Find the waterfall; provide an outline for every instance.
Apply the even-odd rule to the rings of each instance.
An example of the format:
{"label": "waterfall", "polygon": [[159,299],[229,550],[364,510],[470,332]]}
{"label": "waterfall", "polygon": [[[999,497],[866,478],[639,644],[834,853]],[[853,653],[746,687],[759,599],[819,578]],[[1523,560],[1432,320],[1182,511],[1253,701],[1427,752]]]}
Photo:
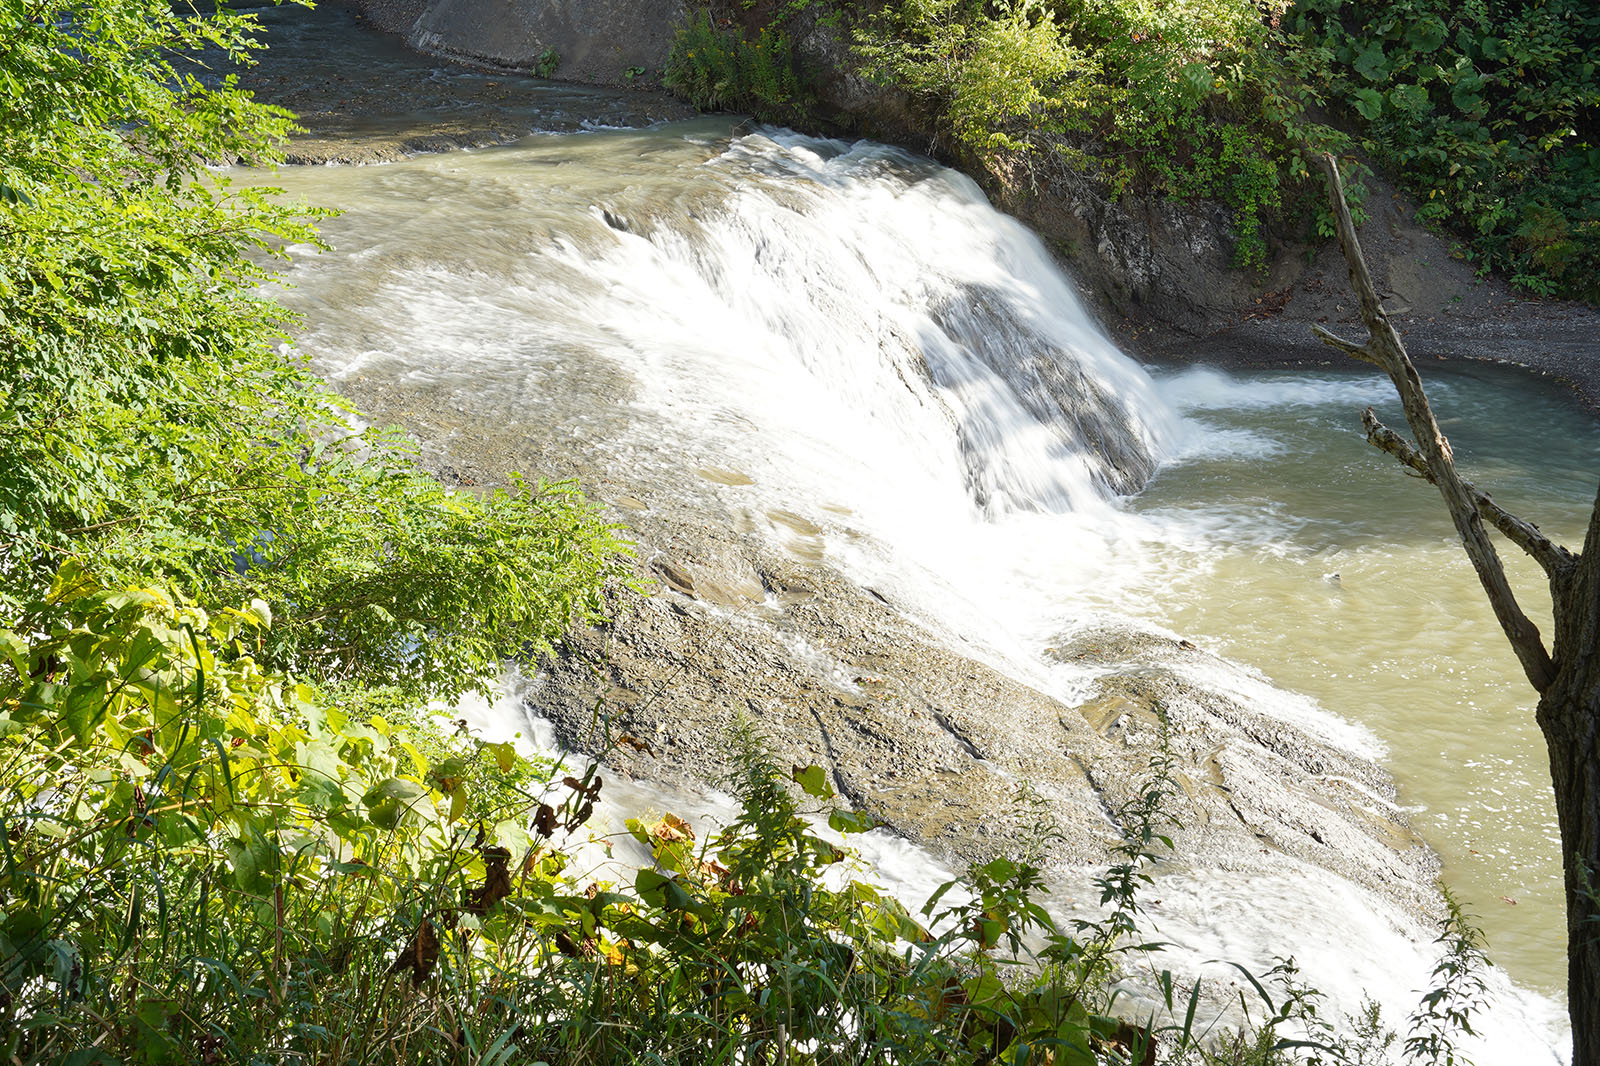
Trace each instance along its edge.
{"label": "waterfall", "polygon": [[[467,209],[444,238],[434,229],[407,242],[404,230],[428,228],[428,212],[399,219],[368,268],[407,266],[386,284],[382,326],[413,325],[424,346],[445,318],[453,318],[475,341],[463,351],[369,352],[334,369],[335,377],[402,360],[405,374],[467,372],[476,367],[535,374],[551,356],[611,360],[666,409],[694,418],[671,390],[693,380],[699,409],[715,403],[723,420],[776,421],[827,448],[845,441],[880,456],[879,469],[901,460],[934,481],[956,474],[973,505],[990,516],[1021,510],[1064,512],[1138,489],[1149,477],[1177,421],[1146,375],[1102,334],[1038,240],[1022,226],[994,212],[973,182],[918,156],[867,142],[850,145],[777,131],[746,136],[692,168],[683,166],[687,142],[643,156],[638,181],[589,199],[581,187],[534,188],[504,160],[474,168],[473,189],[459,189]],[[454,186],[447,163],[426,178],[408,175],[424,198]],[[539,199],[576,201],[559,216]],[[439,282],[447,271],[466,283],[453,291]],[[507,214],[492,220],[471,210],[479,205]],[[707,423],[707,445],[726,436]],[[520,222],[530,228],[510,235],[502,227]]]}
{"label": "waterfall", "polygon": [[[649,539],[648,549],[698,564],[734,593],[693,606],[778,635],[771,642],[820,685],[859,696],[861,677],[825,645],[827,621],[797,619],[787,608],[805,593],[768,582],[747,557],[782,554],[845,579],[915,621],[935,640],[1072,706],[1094,691],[1096,673],[1044,655],[1061,636],[1127,611],[1098,589],[1130,586],[1155,595],[1170,574],[1143,562],[1159,550],[1168,568],[1210,551],[1229,514],[1142,514],[1123,504],[1175,457],[1212,456],[1244,444],[1270,455],[1270,443],[1241,429],[1222,435],[1178,414],[1167,393],[1103,335],[1037,237],[993,209],[973,182],[926,159],[882,145],[821,140],[770,129],[731,137],[726,122],[707,120],[654,130],[536,138],[502,149],[428,157],[379,168],[331,168],[277,179],[349,212],[324,226],[333,254],[296,249],[288,302],[308,318],[297,344],[358,403],[412,427],[439,466],[467,481],[515,463],[530,474],[573,473]],[[1402,908],[1315,864],[1285,857],[1278,875],[1236,865],[1163,880],[1163,935],[1189,944],[1186,961],[1258,953],[1281,941],[1318,962],[1308,976],[1356,1010],[1361,987],[1380,989],[1394,1016],[1428,968],[1427,930]],[[1226,663],[1205,683],[1276,729],[1282,722],[1355,759],[1382,749],[1369,732]],[[1549,1003],[1510,995],[1495,1046],[1535,1046],[1551,1062]],[[1230,384],[1183,379],[1182,389],[1228,391]],[[500,706],[483,712],[486,723],[518,713]],[[1361,925],[1363,944],[1349,944],[1343,930]]]}

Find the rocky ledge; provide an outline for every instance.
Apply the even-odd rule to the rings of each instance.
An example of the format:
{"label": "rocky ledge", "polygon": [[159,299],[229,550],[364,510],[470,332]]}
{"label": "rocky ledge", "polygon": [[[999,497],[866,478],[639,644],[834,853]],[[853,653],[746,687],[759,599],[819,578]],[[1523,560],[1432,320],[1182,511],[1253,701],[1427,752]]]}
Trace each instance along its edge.
{"label": "rocky ledge", "polygon": [[[1170,747],[1183,788],[1177,852],[1193,871],[1273,872],[1292,860],[1336,873],[1417,913],[1432,909],[1433,859],[1411,834],[1382,769],[1322,736],[1312,720],[1288,721],[1252,693],[1263,687],[1246,673],[1175,636],[1125,627],[1064,634],[1052,654],[1094,679],[1081,698],[1067,698],[1018,680],[960,634],[938,633],[875,590],[853,583],[827,561],[826,536],[851,536],[847,515],[830,531],[782,511],[751,512],[739,502],[737,472],[687,471],[698,490],[632,478],[607,459],[604,419],[587,440],[470,422],[447,391],[415,383],[349,381],[340,387],[375,420],[400,424],[417,436],[440,477],[463,484],[494,484],[516,469],[580,477],[637,541],[637,592],[617,590],[611,625],[571,636],[564,653],[539,665],[529,706],[576,749],[604,750],[606,732],[625,732],[645,743],[607,755],[622,772],[669,782],[714,780],[729,765],[723,734],[741,716],[759,722],[781,759],[824,764],[847,800],[956,863],[1033,846],[1039,826],[1015,797],[1024,781],[1046,798],[1055,824],[1051,858],[1064,865],[1098,864],[1117,835],[1115,812],[1139,790],[1153,755]],[[311,132],[293,151],[305,160],[382,159],[412,151],[505,139],[533,130],[635,124],[683,113],[662,97],[642,92],[588,93],[563,111],[559,91],[536,79],[479,72],[399,53],[393,41],[361,33],[348,10],[332,12],[300,57],[284,47],[250,77],[261,95],[299,110]],[[1266,348],[1274,331],[1326,304],[1338,321],[1337,274],[1313,261],[1290,296],[1234,330]],[[1144,349],[1183,353],[1182,330],[1216,318],[1201,299],[1189,325],[1127,326]],[[1190,247],[1224,254],[1209,223],[1173,215],[1162,223]],[[1117,259],[1156,223],[1119,207],[1128,236],[1094,244],[1093,257]],[[1138,286],[1169,287],[1168,270],[1140,267]],[[1409,282],[1391,265],[1386,284],[1397,291]],[[1063,196],[1066,214],[1089,226]]]}
{"label": "rocky ledge", "polygon": [[[381,162],[411,154],[504,142],[537,130],[563,133],[589,125],[638,126],[691,115],[685,106],[653,88],[685,9],[679,0],[347,0],[315,11],[267,9],[274,51],[244,81],[264,97],[297,111],[308,131],[291,146],[291,162]],[[1059,166],[1040,172],[1016,162],[991,168],[960,158],[933,133],[907,97],[853,76],[839,28],[820,23],[796,29],[802,52],[819,77],[821,120],[831,129],[901,144],[966,170],[985,185],[996,204],[1036,230],[1079,284],[1087,301],[1125,350],[1147,360],[1242,366],[1342,365],[1345,357],[1313,340],[1313,323],[1361,335],[1338,248],[1280,240],[1263,271],[1236,268],[1227,213],[1220,205],[1111,197],[1092,179]],[[1590,408],[1600,410],[1600,309],[1526,297],[1498,278],[1480,278],[1446,240],[1418,224],[1415,205],[1381,182],[1373,182],[1361,237],[1373,274],[1415,359],[1514,364],[1569,385]],[[531,75],[537,68],[568,82],[614,87],[606,98]]]}

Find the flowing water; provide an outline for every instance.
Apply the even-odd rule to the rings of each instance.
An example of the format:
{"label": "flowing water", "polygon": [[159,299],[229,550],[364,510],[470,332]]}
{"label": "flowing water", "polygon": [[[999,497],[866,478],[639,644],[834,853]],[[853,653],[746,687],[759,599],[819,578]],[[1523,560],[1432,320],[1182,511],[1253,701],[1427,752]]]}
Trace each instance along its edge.
{"label": "flowing water", "polygon": [[[1254,376],[1242,381],[1192,370],[1164,381],[1162,390],[1211,437],[1234,441],[1228,451],[1170,465],[1129,509],[1155,521],[1209,528],[1204,550],[1156,549],[1106,601],[1214,641],[1217,651],[1258,667],[1277,684],[1316,697],[1324,707],[1371,727],[1384,743],[1404,801],[1418,807],[1411,820],[1444,859],[1443,876],[1489,930],[1492,956],[1521,980],[1556,995],[1565,985],[1559,842],[1543,741],[1532,718],[1533,695],[1488,608],[1436,493],[1366,445],[1358,429],[1360,408],[1371,404],[1391,427],[1404,422],[1386,382],[1367,374]],[[1488,368],[1471,373],[1428,373],[1435,408],[1468,476],[1563,543],[1580,545],[1600,469],[1600,434],[1593,418],[1561,391],[1512,371]],[[1549,620],[1549,600],[1541,570],[1504,544],[1506,563],[1531,618]]]}
{"label": "flowing water", "polygon": [[[1386,762],[1451,882],[1483,918],[1494,955],[1525,991],[1501,989],[1491,1061],[1556,1061],[1560,1022],[1552,1000],[1562,986],[1559,886],[1548,782],[1527,693],[1430,493],[1360,441],[1358,408],[1387,401],[1386,386],[1357,374],[1144,372],[1102,337],[1036,239],[992,210],[971,182],[926,160],[880,146],[820,141],[770,129],[735,137],[726,122],[698,121],[653,129],[533,137],[513,146],[374,167],[286,170],[274,182],[348,213],[323,228],[333,252],[296,249],[287,300],[308,317],[298,342],[321,371],[360,394],[399,396],[392,407],[454,454],[520,448],[569,463],[602,499],[621,472],[686,502],[737,493],[777,520],[754,531],[792,543],[877,590],[956,644],[1063,698],[1085,693],[1093,681],[1042,654],[1062,633],[1117,614],[1161,625],[1258,670],[1265,679],[1311,697],[1273,696],[1286,719]],[[1286,864],[1281,879],[1165,885],[1167,934],[1197,959],[1294,953],[1351,1010],[1364,983],[1400,1007],[1427,974],[1426,930],[1347,883]],[[1548,388],[1509,375],[1438,375],[1434,393],[1469,470],[1505,504],[1574,539],[1600,470],[1600,437],[1593,420]],[[1527,423],[1545,427],[1537,454],[1518,435]],[[1513,562],[1539,607],[1534,573]]]}

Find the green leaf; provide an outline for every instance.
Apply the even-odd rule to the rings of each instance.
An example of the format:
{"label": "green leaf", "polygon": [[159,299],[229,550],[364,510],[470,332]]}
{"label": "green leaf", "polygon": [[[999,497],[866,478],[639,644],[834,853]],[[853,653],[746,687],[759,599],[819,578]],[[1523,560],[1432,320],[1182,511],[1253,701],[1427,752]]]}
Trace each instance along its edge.
{"label": "green leaf", "polygon": [[16,672],[19,680],[29,677],[29,647],[27,642],[9,630],[0,629],[0,650]]}
{"label": "green leaf", "polygon": [[401,741],[399,746],[410,758],[414,769],[417,774],[423,776],[427,775],[430,769],[430,765],[427,759],[415,745],[408,741]]}
{"label": "green leaf", "polygon": [[1213,83],[1213,74],[1206,64],[1199,62],[1190,62],[1180,67],[1176,79],[1180,94],[1191,106],[1198,103],[1210,95]]}
{"label": "green leaf", "polygon": [[679,911],[691,909],[692,899],[677,880],[652,869],[641,868],[636,875],[634,886],[641,899],[658,909]]}
{"label": "green leaf", "polygon": [[1425,15],[1412,23],[1405,35],[1406,42],[1415,50],[1425,53],[1435,51],[1444,41],[1447,34],[1447,26],[1437,15]]}
{"label": "green leaf", "polygon": [[259,598],[253,598],[248,607],[240,612],[243,617],[262,630],[270,629],[272,624],[272,615],[269,605],[263,600]]}
{"label": "green leaf", "polygon": [[104,717],[107,708],[108,690],[103,686],[97,685],[90,687],[75,687],[69,691],[63,709],[63,718],[69,729],[80,745],[88,745],[95,730]]}
{"label": "green leaf", "polygon": [[1354,105],[1359,114],[1368,121],[1376,120],[1382,112],[1385,98],[1380,92],[1369,88],[1356,89],[1354,96]]}
{"label": "green leaf", "polygon": [[851,834],[867,832],[878,827],[881,823],[871,815],[863,812],[835,810],[829,813],[828,825],[837,832]]}
{"label": "green leaf", "polygon": [[1384,81],[1390,73],[1391,67],[1380,42],[1372,41],[1355,58],[1352,65],[1355,70],[1369,81]]}
{"label": "green leaf", "polygon": [[92,1047],[76,1049],[67,1054],[59,1060],[59,1066],[124,1066],[120,1060],[101,1049]]}
{"label": "green leaf", "polygon": [[243,834],[228,841],[227,850],[235,881],[238,887],[248,892],[258,892],[267,888],[277,871],[279,857],[277,848],[273,842],[253,825],[248,825]]}
{"label": "green leaf", "polygon": [[533,846],[533,840],[526,827],[517,819],[504,819],[494,824],[492,832],[494,839],[499,846],[514,854],[521,854]]}
{"label": "green leaf", "polygon": [[1389,93],[1389,100],[1399,110],[1405,112],[1413,117],[1419,117],[1431,110],[1431,103],[1427,90],[1420,85],[1412,84],[1400,84],[1391,89]]}
{"label": "green leaf", "polygon": [[824,799],[832,798],[835,794],[828,782],[826,771],[818,765],[813,764],[805,767],[794,767],[791,774],[792,778],[807,795]]}
{"label": "green leaf", "polygon": [[1454,108],[1468,118],[1480,119],[1488,112],[1488,105],[1482,94],[1482,79],[1475,77],[1459,79],[1451,88],[1451,103]]}
{"label": "green leaf", "polygon": [[372,823],[384,829],[393,829],[409,818],[413,820],[425,811],[431,814],[432,806],[427,789],[417,782],[402,778],[388,778],[372,788],[363,796],[363,803],[367,806]]}

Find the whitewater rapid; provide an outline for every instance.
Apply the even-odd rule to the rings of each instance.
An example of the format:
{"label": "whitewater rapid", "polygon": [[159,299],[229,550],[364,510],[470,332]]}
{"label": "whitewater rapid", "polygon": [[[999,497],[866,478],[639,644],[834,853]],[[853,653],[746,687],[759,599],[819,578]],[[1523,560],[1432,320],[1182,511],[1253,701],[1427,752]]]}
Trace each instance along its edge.
{"label": "whitewater rapid", "polygon": [[[1254,387],[1217,375],[1152,377],[1105,338],[1039,240],[991,207],[969,179],[901,150],[765,130],[730,138],[725,126],[704,122],[653,130],[532,139],[512,147],[277,180],[349,212],[326,228],[332,254],[297,247],[287,300],[308,319],[296,342],[335,383],[406,390],[429,399],[419,422],[438,454],[480,437],[538,438],[556,456],[564,439],[586,457],[578,474],[603,480],[607,469],[647,470],[665,494],[733,509],[749,521],[745,532],[837,569],[963,652],[1071,705],[1096,691],[1096,672],[1047,658],[1046,650],[1085,625],[1130,618],[1171,633],[1142,604],[1194,561],[1255,536],[1268,553],[1302,527],[1285,507],[1141,510],[1128,500],[1148,479],[1212,462],[1269,461],[1284,447],[1273,435],[1206,420],[1207,405],[1248,409]],[[1292,953],[1337,1011],[1355,1014],[1365,993],[1382,1001],[1392,1026],[1412,1009],[1431,968],[1431,932],[1408,912],[1324,870],[1284,855],[1277,877],[1164,876],[1155,918],[1176,962],[1195,970],[1220,957],[1265,970],[1275,955]],[[1496,970],[1478,1063],[1562,1062],[1563,1018],[1555,1001],[1517,987]],[[1377,760],[1387,745],[1372,729],[1271,685],[1257,670],[1197,666],[1195,678],[1346,752]],[[905,841],[871,839],[868,854],[894,888],[924,896],[949,873]],[[471,711],[485,730],[534,732],[515,690],[500,704]],[[716,818],[722,799],[644,790],[636,801]],[[1375,388],[1332,381],[1341,403]]]}

